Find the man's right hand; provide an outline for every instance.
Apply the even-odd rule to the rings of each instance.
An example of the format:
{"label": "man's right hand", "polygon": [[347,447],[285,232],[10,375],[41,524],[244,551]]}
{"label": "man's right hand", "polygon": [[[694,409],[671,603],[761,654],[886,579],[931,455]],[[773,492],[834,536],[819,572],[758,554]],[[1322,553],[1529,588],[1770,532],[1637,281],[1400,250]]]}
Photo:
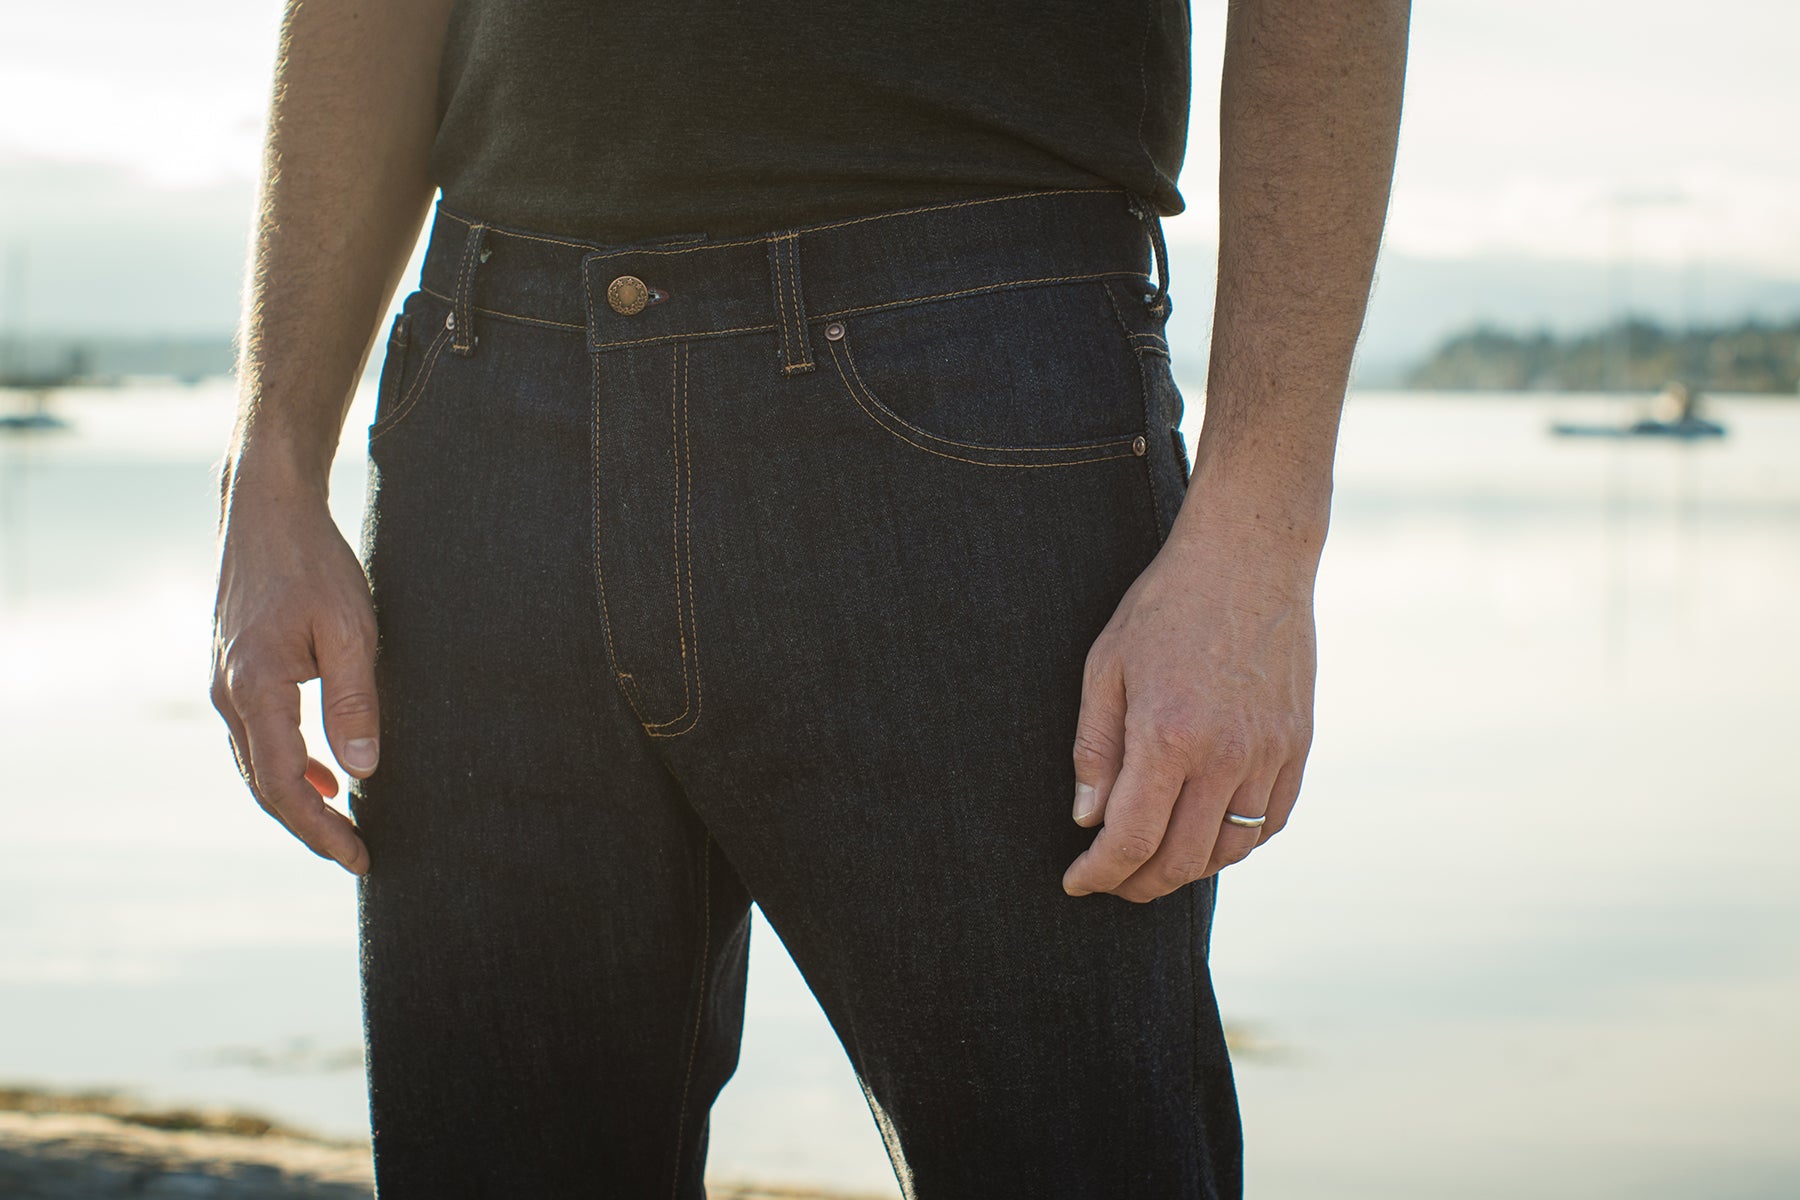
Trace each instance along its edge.
{"label": "man's right hand", "polygon": [[374,671],[376,626],[370,592],[359,561],[334,524],[321,491],[260,486],[240,475],[232,490],[222,529],[219,586],[214,618],[212,702],[227,723],[238,768],[260,806],[315,852],[360,876],[369,869],[369,854],[352,821],[325,802],[339,790],[331,769],[308,756],[300,728],[300,684],[321,678],[325,733],[339,765],[356,778],[366,778],[377,767],[379,726]]}
{"label": "man's right hand", "polygon": [[259,803],[308,846],[360,876],[370,867],[368,851],[350,820],[325,802],[340,786],[328,767],[308,757],[300,729],[300,683],[322,678],[325,732],[336,760],[352,777],[365,778],[376,768],[379,730],[374,672],[376,629],[370,592],[358,560],[329,517],[324,486],[365,361],[436,191],[430,160],[437,129],[438,74],[453,0],[286,0],[269,112],[237,372],[241,403],[227,458],[214,637],[212,699],[228,725],[239,768]]}

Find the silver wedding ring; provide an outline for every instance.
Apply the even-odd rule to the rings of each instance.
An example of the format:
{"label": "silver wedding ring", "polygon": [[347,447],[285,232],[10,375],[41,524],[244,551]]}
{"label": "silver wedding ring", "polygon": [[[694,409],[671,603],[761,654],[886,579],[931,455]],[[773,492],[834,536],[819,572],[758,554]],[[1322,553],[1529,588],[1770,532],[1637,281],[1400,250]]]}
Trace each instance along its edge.
{"label": "silver wedding ring", "polygon": [[1224,818],[1227,823],[1243,828],[1254,829],[1262,827],[1266,822],[1268,816],[1264,815],[1253,817],[1248,817],[1233,813],[1227,812]]}

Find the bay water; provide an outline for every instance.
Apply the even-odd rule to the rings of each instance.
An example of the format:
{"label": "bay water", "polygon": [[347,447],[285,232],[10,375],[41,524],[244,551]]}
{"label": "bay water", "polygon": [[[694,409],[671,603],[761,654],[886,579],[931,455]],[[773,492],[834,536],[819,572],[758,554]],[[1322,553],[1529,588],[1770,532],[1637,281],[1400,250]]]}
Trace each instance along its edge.
{"label": "bay water", "polygon": [[[1632,402],[1608,397],[1356,393],[1346,408],[1331,539],[1320,576],[1318,737],[1291,828],[1222,880],[1212,962],[1223,1009],[1235,1032],[1251,1195],[1269,1200],[1519,1197],[1747,1198],[1800,1196],[1800,644],[1800,403],[1748,397],[1713,402],[1730,435],[1710,444],[1555,438],[1553,420],[1625,420]],[[0,1082],[129,1087],[153,1102],[235,1104],[338,1136],[367,1136],[359,1046],[353,881],[292,842],[245,795],[207,695],[217,461],[232,419],[229,381],[63,393],[67,433],[0,436]],[[898,1193],[848,1064],[777,937],[757,918],[743,1063],[714,1112],[711,1174]],[[355,544],[362,500],[368,395],[359,396],[333,479],[333,511]],[[307,738],[324,759],[311,689]]]}

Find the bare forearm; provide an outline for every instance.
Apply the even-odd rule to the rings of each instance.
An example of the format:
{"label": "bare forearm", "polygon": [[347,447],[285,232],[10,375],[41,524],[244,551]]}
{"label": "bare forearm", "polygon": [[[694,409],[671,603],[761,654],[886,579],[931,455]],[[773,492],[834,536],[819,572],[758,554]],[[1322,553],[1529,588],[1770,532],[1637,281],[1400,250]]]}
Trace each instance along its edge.
{"label": "bare forearm", "polygon": [[1400,111],[1409,15],[1408,0],[1236,0],[1230,7],[1221,106],[1219,282],[1204,419],[1190,495],[1176,529],[1186,534],[1211,515],[1238,523],[1261,541],[1288,548],[1315,567],[1328,516],[1336,435],[1352,356],[1362,323],[1387,207]]}
{"label": "bare forearm", "polygon": [[283,25],[240,335],[240,409],[225,475],[226,497],[252,479],[272,487],[322,492],[346,412],[381,317],[403,270],[432,196],[428,157],[435,128],[435,89],[450,0],[290,0]]}

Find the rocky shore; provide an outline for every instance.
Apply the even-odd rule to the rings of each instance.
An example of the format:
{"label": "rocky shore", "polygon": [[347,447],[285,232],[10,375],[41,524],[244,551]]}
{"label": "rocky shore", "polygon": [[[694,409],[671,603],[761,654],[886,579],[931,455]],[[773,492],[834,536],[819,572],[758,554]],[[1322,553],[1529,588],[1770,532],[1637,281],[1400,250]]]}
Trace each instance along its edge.
{"label": "rocky shore", "polygon": [[0,1195],[19,1200],[110,1200],[115,1197],[176,1197],[198,1200],[370,1200],[372,1176],[367,1145],[320,1139],[242,1113],[149,1109],[112,1093],[61,1094],[32,1089],[0,1089]]}
{"label": "rocky shore", "polygon": [[[243,1112],[148,1108],[119,1093],[57,1093],[37,1088],[0,1088],[0,1195],[11,1200],[115,1200],[370,1200],[372,1177],[368,1144],[319,1138]],[[710,1200],[873,1200],[836,1193],[709,1182]]]}

